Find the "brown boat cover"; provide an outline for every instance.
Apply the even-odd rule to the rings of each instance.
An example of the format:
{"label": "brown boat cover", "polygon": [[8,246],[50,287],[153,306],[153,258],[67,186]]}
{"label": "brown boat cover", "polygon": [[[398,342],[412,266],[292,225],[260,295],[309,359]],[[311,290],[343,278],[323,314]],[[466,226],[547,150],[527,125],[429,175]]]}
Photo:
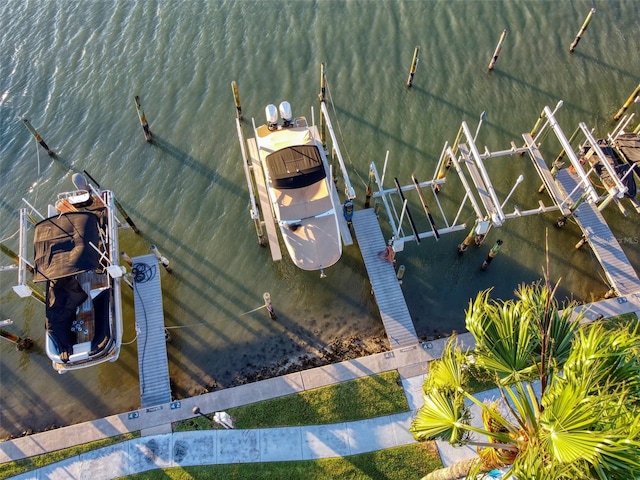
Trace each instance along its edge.
{"label": "brown boat cover", "polygon": [[306,187],[315,183],[321,180],[326,176],[319,150],[315,145],[301,145],[297,146],[288,147],[270,154],[266,158],[267,166],[271,180],[276,188],[281,189],[289,189]]}
{"label": "brown boat cover", "polygon": [[91,246],[90,242],[97,247],[99,245],[98,216],[93,212],[70,212],[46,219],[36,224],[34,238],[34,259],[35,263],[34,282],[57,279],[73,275],[94,269],[99,265],[99,253]]}

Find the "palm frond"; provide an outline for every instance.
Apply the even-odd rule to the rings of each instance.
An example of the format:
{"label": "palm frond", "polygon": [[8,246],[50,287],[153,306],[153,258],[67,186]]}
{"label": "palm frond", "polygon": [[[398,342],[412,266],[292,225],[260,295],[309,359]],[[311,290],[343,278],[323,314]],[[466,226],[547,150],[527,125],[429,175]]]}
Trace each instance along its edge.
{"label": "palm frond", "polygon": [[463,397],[458,393],[448,394],[442,391],[435,390],[424,396],[424,404],[417,412],[409,430],[413,435],[415,439],[421,441],[435,439],[445,440],[453,444],[462,443],[466,438],[465,424],[469,422],[469,413],[464,403]]}

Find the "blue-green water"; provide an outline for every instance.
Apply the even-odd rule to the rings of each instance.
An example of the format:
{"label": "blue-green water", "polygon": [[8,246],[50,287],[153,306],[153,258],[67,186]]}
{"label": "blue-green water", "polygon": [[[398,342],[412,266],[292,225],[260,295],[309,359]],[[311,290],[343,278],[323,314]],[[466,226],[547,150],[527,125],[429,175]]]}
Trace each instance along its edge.
{"label": "blue-green water", "polygon": [[[337,112],[332,118],[362,208],[369,163],[374,160],[381,171],[386,151],[391,152],[387,178],[398,177],[405,185],[413,172],[420,180],[431,178],[445,140],[452,141],[463,119],[474,129],[481,111],[488,112],[477,141],[493,150],[505,149],[531,129],[543,106],[565,101],[557,117],[569,135],[581,120],[603,135],[611,126],[609,121],[640,81],[640,3],[636,1],[314,1],[8,1],[0,4],[0,222],[2,242],[17,251],[17,212],[23,196],[42,209],[57,191],[70,189],[72,171],[86,170],[114,193],[142,232],[121,231],[121,247],[131,256],[146,254],[152,242],[170,259],[174,274],[162,276],[166,325],[206,325],[173,330],[169,353],[173,393],[177,398],[196,394],[213,385],[228,386],[240,372],[314,351],[341,337],[379,335],[383,330],[357,246],[346,247],[341,262],[327,271],[327,279],[295,269],[288,259],[273,265],[267,249],[259,248],[248,210],[248,197],[235,129],[235,109],[229,83],[237,80],[245,118],[262,122],[264,105],[289,100],[296,115],[308,115],[317,102],[320,62],[326,62],[329,90]],[[409,245],[396,259],[408,269],[402,286],[420,336],[464,329],[464,309],[479,290],[494,286],[495,296],[508,298],[519,283],[540,279],[548,230],[552,278],[562,278],[561,294],[588,301],[602,297],[608,288],[589,249],[574,250],[580,231],[574,224],[561,231],[553,228],[554,214],[508,221],[500,230],[493,230],[485,245],[458,258],[455,247],[466,235],[462,232]],[[53,373],[43,348],[44,311],[35,300],[21,301],[12,291],[14,273],[0,273],[0,317],[14,319],[11,331],[37,340],[31,353],[18,353],[8,341],[0,344],[0,436],[83,421],[139,407],[137,343],[124,346],[119,362],[62,376]],[[488,168],[502,199],[521,172],[526,178],[511,200],[523,208],[537,205],[538,178],[527,159],[499,159]],[[604,212],[636,270],[640,270],[637,214],[625,218],[613,206]],[[139,94],[157,144],[144,143],[132,96]],[[53,162],[35,142],[18,117],[27,116],[60,159]],[[464,193],[452,181],[439,197],[451,217]],[[135,338],[132,294],[124,289],[125,343]],[[592,5],[598,10],[573,55],[567,50]],[[270,291],[279,321],[270,321],[264,311],[242,314],[260,306],[263,292]],[[496,237],[506,242],[487,273],[478,268]],[[487,75],[486,68],[504,28],[510,30],[494,71]],[[422,47],[412,89],[405,86],[415,45]],[[462,221],[472,221],[471,212],[465,210]],[[559,149],[549,146],[550,157]]]}

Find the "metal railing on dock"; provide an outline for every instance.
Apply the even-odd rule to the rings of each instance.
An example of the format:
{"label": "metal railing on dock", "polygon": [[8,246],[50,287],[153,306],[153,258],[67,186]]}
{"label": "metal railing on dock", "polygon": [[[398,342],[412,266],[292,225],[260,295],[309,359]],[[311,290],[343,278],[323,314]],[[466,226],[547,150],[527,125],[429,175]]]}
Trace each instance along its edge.
{"label": "metal railing on dock", "polygon": [[354,212],[352,223],[364,262],[367,270],[373,291],[392,350],[393,349],[418,343],[417,335],[403,294],[396,275],[395,269],[392,263],[384,258],[386,244],[376,215],[373,209],[366,209]]}
{"label": "metal railing on dock", "polygon": [[[640,279],[624,253],[619,243],[597,207],[593,203],[582,202],[574,212],[574,217],[583,232],[584,237],[591,247],[596,257],[602,266],[610,287],[619,296],[640,292]],[[567,169],[563,169],[558,172],[556,179],[563,189],[568,193],[574,190],[578,184],[576,178]]]}
{"label": "metal railing on dock", "polygon": [[154,254],[133,257],[134,301],[137,336],[141,402],[142,408],[169,403],[171,399],[167,353],[159,267],[158,260]]}

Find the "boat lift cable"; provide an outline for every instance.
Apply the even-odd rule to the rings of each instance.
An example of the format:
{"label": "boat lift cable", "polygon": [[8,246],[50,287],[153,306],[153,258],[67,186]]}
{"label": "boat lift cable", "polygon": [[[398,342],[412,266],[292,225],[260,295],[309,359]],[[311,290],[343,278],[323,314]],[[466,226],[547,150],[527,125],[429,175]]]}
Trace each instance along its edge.
{"label": "boat lift cable", "polygon": [[[339,122],[337,112],[333,100],[330,89],[329,83],[325,77],[326,89],[330,105],[334,115],[335,121],[343,146],[347,147],[346,146],[344,135]],[[348,150],[344,148],[348,160],[354,171],[365,188],[365,190],[367,186],[367,182],[363,178],[355,167]]]}

